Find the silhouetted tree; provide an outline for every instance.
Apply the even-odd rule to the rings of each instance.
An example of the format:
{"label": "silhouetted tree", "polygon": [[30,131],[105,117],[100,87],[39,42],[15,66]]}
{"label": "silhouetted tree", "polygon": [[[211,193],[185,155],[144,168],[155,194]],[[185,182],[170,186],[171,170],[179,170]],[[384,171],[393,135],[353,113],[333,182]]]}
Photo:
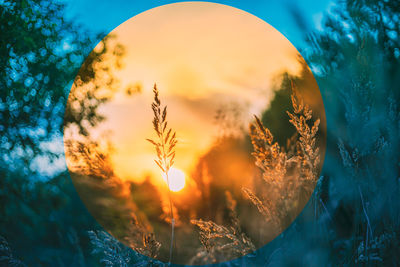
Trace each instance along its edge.
{"label": "silhouetted tree", "polygon": [[[0,234],[6,238],[15,251],[14,255],[30,265],[44,265],[51,266],[63,264],[73,266],[81,266],[92,263],[87,230],[94,229],[98,226],[82,204],[69,178],[68,174],[62,166],[53,167],[55,159],[63,160],[62,137],[63,125],[76,125],[82,133],[102,120],[97,111],[98,106],[106,101],[110,95],[95,98],[99,91],[105,87],[111,92],[117,84],[110,69],[106,69],[104,65],[113,64],[118,68],[123,52],[123,48],[108,38],[102,40],[93,52],[88,54],[103,35],[90,33],[74,22],[64,18],[64,4],[48,0],[29,0],[13,1],[5,0],[0,2],[0,178]],[[66,105],[72,82],[83,62],[85,63],[74,82],[86,86],[85,98],[72,94],[70,103],[74,106]],[[55,169],[46,175],[41,174],[44,169]]]}

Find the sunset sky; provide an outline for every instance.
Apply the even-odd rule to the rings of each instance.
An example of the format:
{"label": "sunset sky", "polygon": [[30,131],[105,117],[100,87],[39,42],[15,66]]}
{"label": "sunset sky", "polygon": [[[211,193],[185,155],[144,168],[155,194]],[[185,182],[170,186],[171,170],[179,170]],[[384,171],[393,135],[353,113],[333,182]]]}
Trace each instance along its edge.
{"label": "sunset sky", "polygon": [[123,92],[117,93],[113,100],[103,106],[100,112],[108,118],[96,131],[112,130],[111,138],[117,150],[114,158],[115,170],[120,178],[139,180],[143,178],[145,174],[158,172],[153,160],[155,156],[154,147],[144,139],[156,137],[152,127],[152,114],[151,105],[153,96],[152,91],[155,82],[159,90],[162,103],[168,105],[168,123],[177,133],[178,141],[175,167],[188,173],[195,162],[196,158],[207,150],[217,135],[217,126],[214,119],[217,109],[224,105],[235,103],[243,109],[243,125],[247,125],[252,114],[259,114],[267,107],[272,95],[271,87],[276,76],[285,70],[296,73],[299,68],[296,55],[297,51],[286,38],[267,23],[248,13],[225,5],[201,2],[187,2],[158,7],[138,15],[122,24],[112,32],[126,48],[125,65],[117,74],[123,86],[139,82],[144,87],[141,93],[128,96]]}

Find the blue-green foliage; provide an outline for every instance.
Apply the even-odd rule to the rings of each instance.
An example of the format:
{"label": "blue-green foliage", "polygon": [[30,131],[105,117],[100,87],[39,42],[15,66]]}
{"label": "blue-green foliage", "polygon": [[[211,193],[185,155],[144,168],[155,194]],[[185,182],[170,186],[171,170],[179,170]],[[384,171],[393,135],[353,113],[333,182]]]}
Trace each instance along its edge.
{"label": "blue-green foliage", "polygon": [[264,248],[266,254],[271,254],[278,246],[281,250],[273,256],[277,265],[299,264],[308,266],[365,265],[395,265],[399,260],[400,199],[399,170],[400,155],[399,145],[400,119],[398,102],[400,94],[399,81],[400,68],[399,55],[399,24],[400,6],[393,1],[340,1],[323,22],[323,32],[316,32],[308,37],[310,49],[305,50],[304,55],[314,72],[323,97],[327,118],[328,135],[326,156],[323,171],[324,178],[317,187],[311,200],[297,221],[279,238]]}
{"label": "blue-green foliage", "polygon": [[13,255],[31,266],[83,266],[98,261],[89,253],[89,242],[85,231],[99,227],[83,206],[71,182],[65,167],[62,144],[62,128],[66,101],[72,80],[83,60],[92,49],[98,37],[85,31],[76,25],[64,19],[64,6],[47,0],[32,1],[28,0],[14,1],[0,1],[0,178],[0,235],[6,239],[13,250]]}
{"label": "blue-green foliage", "polygon": [[7,242],[4,238],[0,236],[0,266],[20,267],[25,267],[26,265],[22,262],[14,257],[10,248]]}
{"label": "blue-green foliage", "polygon": [[115,266],[127,267],[144,266],[163,266],[164,264],[160,262],[142,255],[138,253],[127,247],[118,241],[113,237],[104,231],[90,231],[88,232],[93,249],[92,252],[93,254],[97,254],[101,256],[100,262],[106,266],[110,267]]}

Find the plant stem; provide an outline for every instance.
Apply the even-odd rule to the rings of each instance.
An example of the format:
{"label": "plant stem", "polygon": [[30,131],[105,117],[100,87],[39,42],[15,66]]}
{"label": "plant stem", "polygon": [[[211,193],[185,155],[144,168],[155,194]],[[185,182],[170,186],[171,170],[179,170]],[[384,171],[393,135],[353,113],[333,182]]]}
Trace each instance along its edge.
{"label": "plant stem", "polygon": [[[175,131],[171,137],[170,134],[173,129],[166,130],[167,122],[166,118],[167,114],[167,106],[165,106],[161,114],[161,102],[158,97],[158,91],[155,83],[153,93],[154,91],[154,101],[152,105],[154,116],[153,122],[154,128],[161,142],[157,142],[150,139],[146,139],[150,142],[155,146],[157,152],[158,160],[155,161],[165,175],[166,180],[168,188],[168,194],[170,210],[171,230],[171,239],[170,250],[169,254],[168,265],[170,265],[172,258],[173,249],[174,241],[174,233],[175,221],[173,211],[173,204],[170,186],[169,177],[169,170],[173,164],[173,160],[175,156],[175,151],[173,150],[176,144],[175,135]],[[164,136],[167,131],[166,137]]]}
{"label": "plant stem", "polygon": [[165,170],[166,180],[168,188],[168,193],[170,209],[171,229],[171,240],[170,245],[169,258],[168,262],[170,265],[172,258],[173,249],[174,235],[174,229],[175,221],[173,211],[172,195],[171,194],[169,178],[169,174],[168,174],[170,166],[168,166],[166,153],[165,152],[164,130],[163,129],[160,124],[161,132],[161,140],[163,156]]}
{"label": "plant stem", "polygon": [[168,188],[168,192],[170,208],[171,229],[171,238],[170,247],[169,258],[168,263],[171,263],[172,257],[173,248],[174,236],[174,229],[175,221],[173,213],[173,208],[172,199],[169,182],[168,172],[166,172],[166,177]]}

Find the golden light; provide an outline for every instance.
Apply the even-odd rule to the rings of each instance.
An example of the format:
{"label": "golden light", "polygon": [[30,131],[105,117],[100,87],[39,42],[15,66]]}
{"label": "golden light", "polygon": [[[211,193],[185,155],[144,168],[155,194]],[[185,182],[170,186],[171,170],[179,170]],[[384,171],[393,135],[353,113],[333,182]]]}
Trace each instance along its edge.
{"label": "golden light", "polygon": [[[171,191],[176,192],[177,192],[183,189],[185,185],[185,175],[183,171],[179,169],[175,168],[172,167],[169,171],[168,173],[169,187]],[[167,179],[164,173],[162,176],[167,183]]]}

